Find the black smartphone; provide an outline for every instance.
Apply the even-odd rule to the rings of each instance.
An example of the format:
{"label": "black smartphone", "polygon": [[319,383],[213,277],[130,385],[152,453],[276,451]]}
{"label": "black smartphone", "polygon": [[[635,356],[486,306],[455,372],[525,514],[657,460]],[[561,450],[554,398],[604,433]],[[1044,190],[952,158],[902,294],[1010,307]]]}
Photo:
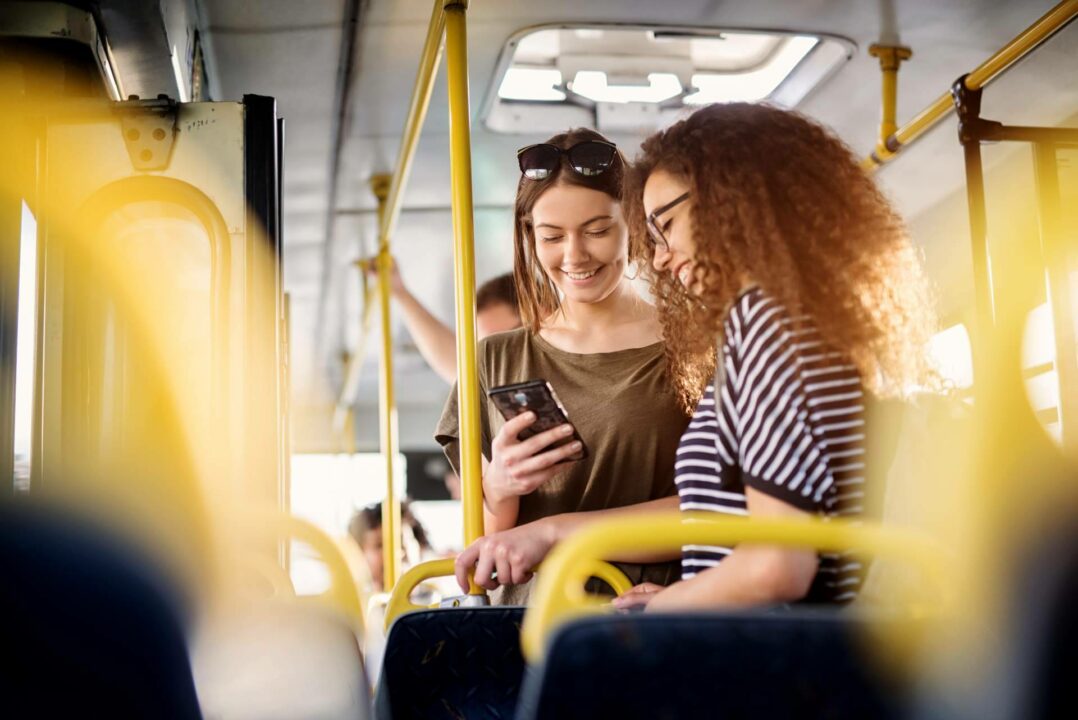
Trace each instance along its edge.
{"label": "black smartphone", "polygon": [[[569,422],[567,414],[549,383],[542,379],[491,388],[487,394],[507,421],[528,411],[534,412],[537,418],[535,422],[517,435],[520,440],[525,440],[545,431]],[[580,452],[561,461],[566,462],[581,460],[587,457],[589,451],[574,427],[573,435],[550,444],[547,449],[552,449],[574,441],[580,441],[582,448]]]}

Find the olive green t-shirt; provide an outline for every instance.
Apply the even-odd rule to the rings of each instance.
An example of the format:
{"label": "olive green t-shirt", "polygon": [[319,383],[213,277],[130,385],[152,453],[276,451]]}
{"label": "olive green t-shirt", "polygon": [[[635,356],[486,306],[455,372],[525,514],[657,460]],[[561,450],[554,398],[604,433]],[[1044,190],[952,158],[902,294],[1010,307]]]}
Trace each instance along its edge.
{"label": "olive green t-shirt", "polygon": [[[588,450],[587,459],[563,465],[549,482],[520,499],[518,525],[556,514],[618,508],[678,494],[673,479],[676,448],[690,418],[681,410],[667,380],[662,343],[609,353],[580,354],[563,351],[524,328],[488,337],[479,344],[477,358],[480,389],[480,420],[482,453],[490,460],[492,440],[505,421],[485,393],[493,387],[538,379],[549,381]],[[457,389],[453,386],[434,437],[442,445],[450,462],[459,472],[459,441]],[[679,576],[676,562],[648,565],[617,564],[635,584],[643,581],[667,585]],[[529,586],[509,586],[494,597],[500,604],[524,604]]]}

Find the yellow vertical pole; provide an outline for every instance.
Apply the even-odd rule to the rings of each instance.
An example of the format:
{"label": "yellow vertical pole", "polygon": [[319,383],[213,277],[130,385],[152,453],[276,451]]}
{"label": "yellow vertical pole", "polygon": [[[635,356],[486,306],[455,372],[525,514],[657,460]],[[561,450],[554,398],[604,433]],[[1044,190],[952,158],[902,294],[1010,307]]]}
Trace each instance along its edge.
{"label": "yellow vertical pole", "polygon": [[[466,18],[467,0],[446,0],[446,61],[449,107],[451,185],[454,238],[454,263],[460,443],[460,461],[465,545],[469,544],[483,535],[482,495],[479,419],[479,392],[476,357],[474,241],[470,135],[470,126]],[[471,594],[481,594],[482,590],[472,583]]]}
{"label": "yellow vertical pole", "polygon": [[909,59],[912,55],[910,48],[898,46],[887,46],[874,44],[869,47],[868,53],[879,60],[882,76],[881,99],[881,119],[879,131],[879,145],[878,152],[887,153],[893,152],[887,147],[888,139],[898,130],[897,119],[897,78],[899,67],[902,61]]}
{"label": "yellow vertical pole", "polygon": [[[398,422],[394,391],[392,340],[390,317],[391,298],[390,293],[390,270],[392,259],[389,249],[389,236],[381,236],[379,240],[378,263],[378,290],[380,301],[382,336],[380,371],[380,450],[385,460],[386,476],[386,496],[382,506],[383,560],[383,587],[386,592],[392,590],[400,576],[400,564],[402,543],[400,502],[395,489],[395,477],[394,466],[398,451]],[[388,175],[378,175],[371,178],[371,188],[378,201],[379,228],[385,212],[390,180]]]}

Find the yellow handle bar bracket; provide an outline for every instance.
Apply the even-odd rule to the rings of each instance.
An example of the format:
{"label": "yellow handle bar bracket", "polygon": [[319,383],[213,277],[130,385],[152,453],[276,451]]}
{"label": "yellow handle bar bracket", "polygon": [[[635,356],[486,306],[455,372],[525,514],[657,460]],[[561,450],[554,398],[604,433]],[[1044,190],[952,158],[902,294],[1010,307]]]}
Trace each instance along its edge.
{"label": "yellow handle bar bracket", "polygon": [[[1078,15],[1078,0],[1062,0],[980,65],[965,76],[965,86],[971,90],[979,89],[991,82],[1066,25]],[[874,171],[899,153],[900,149],[910,144],[924,134],[947,114],[953,111],[951,92],[947,91],[903,126],[891,132],[879,142],[875,151],[863,159],[862,166],[866,171]],[[886,87],[887,80],[885,71],[885,105],[887,92]],[[885,59],[881,56],[881,65]]]}
{"label": "yellow handle bar bracket", "polygon": [[901,62],[912,57],[912,51],[909,47],[872,44],[868,50],[869,54],[878,59],[882,75],[882,92],[881,96],[882,106],[879,133],[879,144],[886,147],[888,138],[897,131],[897,76]]}

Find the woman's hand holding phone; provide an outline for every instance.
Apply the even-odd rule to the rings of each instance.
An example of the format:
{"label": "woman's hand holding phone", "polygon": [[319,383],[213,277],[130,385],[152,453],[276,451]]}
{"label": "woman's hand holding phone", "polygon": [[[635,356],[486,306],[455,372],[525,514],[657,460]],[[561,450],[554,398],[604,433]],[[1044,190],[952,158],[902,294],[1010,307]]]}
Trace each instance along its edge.
{"label": "woman's hand holding phone", "polygon": [[573,426],[567,423],[543,432],[522,441],[518,437],[519,433],[534,424],[537,418],[534,412],[527,412],[508,420],[493,439],[491,460],[483,479],[484,494],[489,508],[493,509],[508,500],[529,494],[551,479],[558,470],[555,466],[580,453],[583,445],[578,441],[540,452],[555,442],[573,436]]}

